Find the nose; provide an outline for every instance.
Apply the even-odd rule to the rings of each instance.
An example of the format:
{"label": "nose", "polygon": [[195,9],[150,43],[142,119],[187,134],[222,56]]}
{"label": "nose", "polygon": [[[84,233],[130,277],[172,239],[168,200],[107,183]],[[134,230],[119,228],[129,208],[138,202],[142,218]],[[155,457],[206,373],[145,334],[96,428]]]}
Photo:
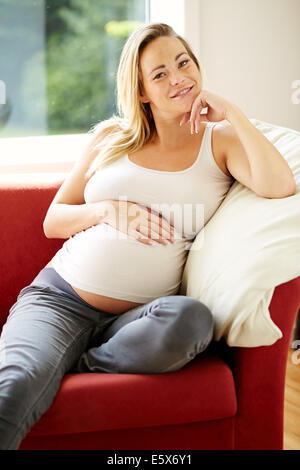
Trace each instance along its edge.
{"label": "nose", "polygon": [[176,86],[181,83],[184,79],[182,78],[180,78],[180,73],[181,72],[178,71],[170,73],[169,77],[170,83],[172,86]]}

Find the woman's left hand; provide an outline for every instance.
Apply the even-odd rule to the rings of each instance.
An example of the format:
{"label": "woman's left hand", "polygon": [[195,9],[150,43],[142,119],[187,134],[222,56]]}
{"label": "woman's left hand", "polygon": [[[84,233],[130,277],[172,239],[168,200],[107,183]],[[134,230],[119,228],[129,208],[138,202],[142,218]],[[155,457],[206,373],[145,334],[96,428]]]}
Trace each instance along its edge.
{"label": "woman's left hand", "polygon": [[[184,115],[180,122],[180,126],[184,125],[186,122],[190,121],[191,125],[191,133],[199,131],[200,127],[200,122],[216,122],[221,121],[227,119],[229,109],[234,106],[233,104],[221,97],[206,90],[202,90],[196,98],[193,103],[190,111],[184,114]],[[207,114],[200,114],[204,108],[207,108]]]}

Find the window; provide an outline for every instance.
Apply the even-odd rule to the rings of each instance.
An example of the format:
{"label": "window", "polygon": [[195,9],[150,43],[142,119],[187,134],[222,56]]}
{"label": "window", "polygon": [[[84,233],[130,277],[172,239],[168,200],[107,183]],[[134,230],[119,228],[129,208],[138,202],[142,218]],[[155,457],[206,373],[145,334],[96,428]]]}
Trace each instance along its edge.
{"label": "window", "polygon": [[13,137],[85,133],[95,123],[108,118],[116,111],[115,80],[119,58],[123,45],[131,31],[140,23],[148,20],[148,1],[133,0],[0,0],[0,137]]}

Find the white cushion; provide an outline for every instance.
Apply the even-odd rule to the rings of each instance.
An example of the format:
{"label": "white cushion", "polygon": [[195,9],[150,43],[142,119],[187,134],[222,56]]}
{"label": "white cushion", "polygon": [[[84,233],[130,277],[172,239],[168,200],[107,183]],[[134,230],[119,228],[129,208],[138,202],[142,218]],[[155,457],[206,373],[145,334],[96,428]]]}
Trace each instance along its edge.
{"label": "white cushion", "polygon": [[214,341],[224,337],[229,346],[255,347],[272,344],[282,337],[282,333],[272,320],[268,309],[275,287],[300,275],[300,133],[294,130],[277,126],[255,119],[249,119],[280,152],[286,160],[294,175],[297,185],[297,194],[286,198],[270,199],[260,197],[237,181],[233,184],[221,205],[194,241],[184,269],[180,293],[198,299],[209,307],[213,314],[215,323]]}

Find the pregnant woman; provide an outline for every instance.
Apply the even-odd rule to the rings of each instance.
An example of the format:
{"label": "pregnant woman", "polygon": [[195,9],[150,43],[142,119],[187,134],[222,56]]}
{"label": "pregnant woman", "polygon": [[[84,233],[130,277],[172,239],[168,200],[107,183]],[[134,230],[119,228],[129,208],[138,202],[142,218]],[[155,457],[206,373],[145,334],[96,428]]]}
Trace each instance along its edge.
{"label": "pregnant woman", "polygon": [[[17,449],[28,431],[50,406],[66,373],[94,372],[107,373],[167,373],[180,369],[208,346],[214,334],[211,311],[198,300],[178,294],[183,270],[188,253],[187,240],[193,240],[221,204],[235,177],[262,196],[272,192],[272,177],[267,178],[268,187],[263,187],[263,177],[271,158],[273,172],[288,184],[280,190],[293,191],[289,169],[274,147],[251,125],[240,109],[226,100],[202,89],[201,67],[186,41],[165,24],[143,24],[132,33],[123,48],[118,69],[117,84],[119,115],[93,126],[87,147],[51,203],[44,222],[44,229],[46,237],[67,239],[62,247],[29,285],[23,288],[11,310],[1,336],[2,359],[0,366],[0,449]],[[200,114],[207,107],[207,115]]]}

